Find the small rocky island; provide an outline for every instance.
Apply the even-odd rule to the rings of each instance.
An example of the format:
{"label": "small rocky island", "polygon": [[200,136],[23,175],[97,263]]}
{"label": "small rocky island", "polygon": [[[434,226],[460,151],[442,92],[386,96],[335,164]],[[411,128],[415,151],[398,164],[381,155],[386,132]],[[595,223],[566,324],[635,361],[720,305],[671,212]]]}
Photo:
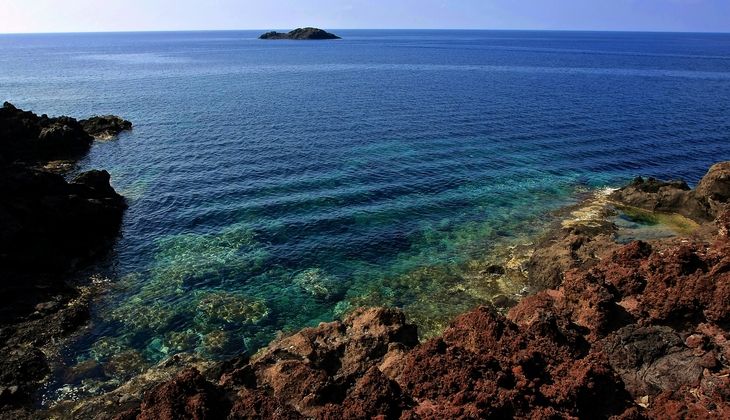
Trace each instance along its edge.
{"label": "small rocky island", "polygon": [[272,31],[261,35],[258,39],[269,40],[326,40],[341,39],[341,37],[318,28],[308,27],[303,28],[298,28],[287,33]]}

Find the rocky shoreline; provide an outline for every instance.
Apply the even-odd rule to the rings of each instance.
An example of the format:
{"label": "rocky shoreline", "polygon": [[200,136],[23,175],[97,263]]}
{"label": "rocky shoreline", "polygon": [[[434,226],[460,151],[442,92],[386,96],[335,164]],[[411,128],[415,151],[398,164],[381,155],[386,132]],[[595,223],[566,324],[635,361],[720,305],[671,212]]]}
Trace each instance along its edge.
{"label": "rocky shoreline", "polygon": [[[223,363],[213,363],[183,355],[175,356],[111,393],[78,401],[61,402],[44,414],[54,418],[114,418],[118,419],[237,418],[512,418],[727,418],[730,414],[730,227],[730,163],[714,165],[694,191],[681,184],[638,179],[626,187],[578,205],[537,247],[528,264],[530,282],[541,291],[523,299],[504,316],[491,307],[483,306],[456,318],[441,336],[419,343],[416,329],[398,309],[360,308],[345,318],[278,339],[250,358],[244,355]],[[622,244],[615,241],[617,229],[608,216],[617,206],[639,212],[661,210],[688,214],[697,224],[688,235]]]}
{"label": "rocky shoreline", "polygon": [[29,414],[28,408],[34,404],[35,393],[51,372],[50,358],[59,349],[59,341],[85,323],[89,316],[89,308],[93,287],[69,285],[65,280],[74,271],[104,254],[109,249],[120,229],[126,202],[111,186],[109,173],[101,169],[80,173],[69,181],[61,174],[42,169],[50,160],[61,159],[73,162],[89,151],[95,137],[116,135],[131,128],[131,123],[114,116],[95,117],[80,121],[67,117],[52,118],[21,110],[6,102],[0,110],[0,253],[0,355],[0,418],[21,418]]}
{"label": "rocky shoreline", "polygon": [[[3,292],[16,289],[17,302],[4,297],[0,338],[4,343],[0,365],[0,418],[170,419],[267,418],[514,418],[730,418],[730,161],[714,165],[693,191],[686,183],[638,179],[622,189],[595,195],[570,209],[537,245],[524,266],[532,293],[504,312],[485,305],[457,317],[441,335],[419,343],[417,329],[400,310],[387,308],[358,308],[342,319],[278,338],[253,356],[243,355],[225,362],[214,362],[189,354],[178,354],[139,374],[115,390],[96,396],[60,401],[47,408],[35,406],[35,391],[54,369],[48,359],[66,337],[87,321],[94,287],[70,287],[59,281],[63,274],[102,254],[118,231],[125,202],[110,186],[108,172],[85,172],[69,182],[61,176],[38,170],[37,165],[73,150],[77,157],[88,149],[93,138],[104,138],[130,127],[111,116],[87,124],[63,117],[56,119],[30,114],[6,104],[0,112],[1,163],[7,200],[0,204],[0,232],[22,246],[2,248]],[[682,235],[622,243],[614,217],[617,211],[646,219],[670,218],[685,227]],[[23,245],[23,234],[36,238]],[[50,209],[63,209],[51,218]],[[40,239],[44,246],[32,247]]]}

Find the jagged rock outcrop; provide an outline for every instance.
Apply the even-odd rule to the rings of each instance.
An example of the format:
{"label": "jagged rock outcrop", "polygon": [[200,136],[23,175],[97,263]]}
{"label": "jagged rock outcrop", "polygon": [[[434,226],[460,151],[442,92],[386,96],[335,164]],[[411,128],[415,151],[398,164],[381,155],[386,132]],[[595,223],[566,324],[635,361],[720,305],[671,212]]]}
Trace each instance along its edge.
{"label": "jagged rock outcrop", "polygon": [[98,116],[79,121],[73,118],[64,116],[58,117],[49,117],[44,114],[39,116],[30,111],[25,111],[17,108],[9,102],[5,102],[0,110],[0,163],[21,160],[27,162],[33,162],[56,159],[77,158],[88,152],[94,138],[105,139],[115,136],[121,132],[132,128],[132,123],[114,115]]}
{"label": "jagged rock outcrop", "polygon": [[57,159],[71,157],[77,157],[87,152],[92,144],[93,138],[86,132],[78,121],[69,117],[59,117],[51,118],[44,114],[39,116],[29,111],[22,111],[6,101],[0,109],[0,164],[18,160],[31,161]]}
{"label": "jagged rock outcrop", "polygon": [[612,197],[617,201],[627,205],[653,211],[677,213],[703,223],[712,220],[721,213],[723,203],[727,203],[730,193],[730,162],[722,162],[712,166],[708,172],[698,184],[696,190],[691,190],[685,182],[681,181],[664,182],[651,178],[645,180],[639,177],[627,186],[616,191]]}
{"label": "jagged rock outcrop", "polygon": [[598,206],[594,198],[591,202],[579,204],[578,209],[571,207],[563,211],[578,213],[578,222],[554,228],[541,240],[526,265],[530,285],[536,289],[557,288],[563,281],[564,273],[572,269],[588,270],[620,246],[614,240],[619,229],[607,219],[607,212],[611,205],[626,206],[662,213],[676,213],[705,224],[722,215],[730,197],[730,162],[723,162],[712,166],[693,191],[684,181],[663,182],[652,178],[645,180],[641,177],[637,178],[628,185],[608,195],[609,202],[602,203],[603,209]]}
{"label": "jagged rock outcrop", "polygon": [[[80,174],[69,183],[59,175],[15,165],[0,167],[0,198],[0,270],[6,275],[10,272],[56,273],[71,268],[79,262],[87,260],[102,251],[117,234],[126,204],[124,198],[117,194],[109,184],[110,176],[107,171],[91,171]],[[0,287],[5,286],[8,280],[4,278]]]}
{"label": "jagged rock outcrop", "polygon": [[88,119],[80,120],[79,122],[85,131],[96,139],[110,139],[116,136],[123,131],[131,130],[133,126],[131,122],[117,116],[111,115],[105,115],[103,116],[95,116]]}
{"label": "jagged rock outcrop", "polygon": [[268,40],[325,40],[342,39],[338,36],[318,28],[306,27],[304,28],[298,28],[287,33],[282,33],[274,31],[265,33],[260,36],[259,39]]}
{"label": "jagged rock outcrop", "polygon": [[539,311],[553,313],[573,323],[591,345],[592,350],[605,356],[614,372],[619,375],[632,398],[647,406],[649,418],[673,418],[687,412],[700,413],[702,418],[726,418],[730,413],[730,381],[726,378],[730,370],[730,364],[727,326],[730,319],[730,277],[727,272],[730,262],[730,244],[725,237],[711,242],[700,241],[675,244],[633,242],[623,247],[589,271],[574,270],[569,272],[560,288],[542,292],[527,298],[511,310],[509,318],[523,326],[530,326],[535,313]]}
{"label": "jagged rock outcrop", "polygon": [[712,166],[707,173],[698,184],[695,190],[695,195],[706,204],[709,209],[710,214],[715,216],[719,215],[722,211],[724,203],[728,203],[730,199],[730,162],[721,162]]}

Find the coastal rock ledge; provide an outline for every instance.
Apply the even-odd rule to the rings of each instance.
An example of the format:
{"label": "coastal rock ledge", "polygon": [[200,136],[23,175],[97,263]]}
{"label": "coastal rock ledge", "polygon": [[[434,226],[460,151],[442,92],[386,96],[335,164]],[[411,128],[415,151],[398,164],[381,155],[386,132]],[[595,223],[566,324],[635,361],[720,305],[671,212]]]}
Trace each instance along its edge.
{"label": "coastal rock ledge", "polygon": [[342,39],[338,36],[318,28],[308,27],[304,28],[299,28],[286,33],[282,33],[274,31],[268,32],[260,36],[259,39],[268,40],[327,40]]}

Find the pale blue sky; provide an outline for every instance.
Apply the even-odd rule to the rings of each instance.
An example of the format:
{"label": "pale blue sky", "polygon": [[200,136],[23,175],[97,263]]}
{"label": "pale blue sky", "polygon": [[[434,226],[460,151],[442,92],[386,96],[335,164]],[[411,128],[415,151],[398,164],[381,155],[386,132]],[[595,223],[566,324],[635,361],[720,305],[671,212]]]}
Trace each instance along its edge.
{"label": "pale blue sky", "polygon": [[0,0],[0,33],[21,32],[71,32],[104,31],[240,29],[281,29],[302,26],[317,26],[330,29],[345,28],[455,28],[503,29],[618,30],[730,32],[730,0],[422,0],[252,0]]}

